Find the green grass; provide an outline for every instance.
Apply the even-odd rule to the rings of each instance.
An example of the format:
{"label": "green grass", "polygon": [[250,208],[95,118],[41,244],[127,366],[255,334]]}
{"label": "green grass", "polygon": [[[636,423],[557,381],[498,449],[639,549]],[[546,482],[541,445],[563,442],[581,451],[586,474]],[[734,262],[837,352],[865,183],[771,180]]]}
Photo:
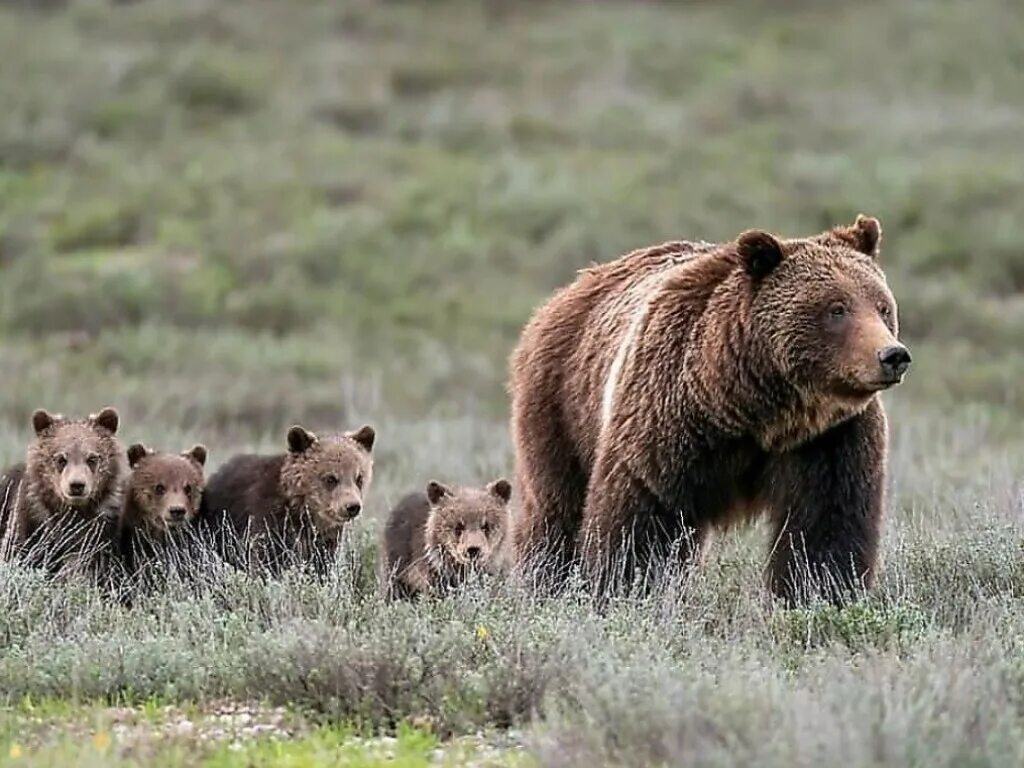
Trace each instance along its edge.
{"label": "green grass", "polygon": [[[83,585],[53,585],[10,564],[0,568],[0,763],[15,765],[241,765],[392,764],[806,766],[843,760],[851,766],[1017,766],[1023,761],[1024,501],[1024,299],[1023,17],[1013,0],[784,2],[339,2],[73,1],[0,4],[0,464],[22,457],[34,407],[82,415],[109,403],[122,410],[123,438],[175,451],[204,441],[214,468],[238,450],[279,450],[291,422],[322,428],[374,423],[379,433],[375,487],[341,561],[324,583],[298,573],[264,584],[213,568],[197,587],[172,583],[123,610]],[[385,605],[374,581],[376,536],[391,504],[432,477],[468,482],[511,473],[504,372],[508,353],[531,308],[585,264],[670,238],[726,240],[755,225],[795,236],[851,220],[860,211],[882,218],[884,259],[915,365],[906,383],[890,395],[891,497],[881,584],[857,606],[784,611],[769,602],[762,587],[763,532],[723,536],[704,571],[598,613],[582,590],[551,601],[509,583],[485,584],[445,603]],[[284,713],[288,737],[198,738],[224,708],[244,704],[259,718]],[[166,736],[180,717],[194,722],[193,732]]]}

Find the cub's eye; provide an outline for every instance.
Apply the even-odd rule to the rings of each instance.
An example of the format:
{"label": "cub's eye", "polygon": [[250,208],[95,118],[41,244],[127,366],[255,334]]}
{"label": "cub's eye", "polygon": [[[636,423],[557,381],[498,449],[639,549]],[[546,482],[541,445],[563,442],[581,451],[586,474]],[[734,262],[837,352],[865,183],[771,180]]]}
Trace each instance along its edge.
{"label": "cub's eye", "polygon": [[87,457],[86,462],[90,470],[95,470],[99,463],[99,455],[92,454]]}
{"label": "cub's eye", "polygon": [[454,531],[456,536],[461,536],[465,529],[464,523],[459,523],[455,525]]}
{"label": "cub's eye", "polygon": [[361,473],[357,475],[355,481],[356,487],[361,490],[362,490],[364,482],[364,477]]}
{"label": "cub's eye", "polygon": [[832,304],[829,309],[829,315],[831,318],[838,319],[844,317],[847,313],[847,308],[844,304],[838,303]]}
{"label": "cub's eye", "polygon": [[61,471],[67,466],[68,462],[67,458],[62,453],[55,458],[54,462],[56,467]]}
{"label": "cub's eye", "polygon": [[166,487],[162,484],[158,484],[153,488],[154,494],[158,497],[162,497],[166,492]]}
{"label": "cub's eye", "polygon": [[878,311],[881,317],[885,318],[889,318],[891,314],[891,309],[888,304],[884,303],[880,303],[878,306]]}
{"label": "cub's eye", "polygon": [[325,475],[322,479],[324,486],[329,489],[335,489],[339,484],[339,479],[336,475],[330,474],[329,475]]}
{"label": "cub's eye", "polygon": [[183,490],[185,495],[190,497],[192,495],[193,489],[191,485],[187,484],[186,483]]}
{"label": "cub's eye", "polygon": [[482,531],[485,535],[489,534],[489,533],[491,529],[491,525],[486,522],[481,525],[481,529]]}

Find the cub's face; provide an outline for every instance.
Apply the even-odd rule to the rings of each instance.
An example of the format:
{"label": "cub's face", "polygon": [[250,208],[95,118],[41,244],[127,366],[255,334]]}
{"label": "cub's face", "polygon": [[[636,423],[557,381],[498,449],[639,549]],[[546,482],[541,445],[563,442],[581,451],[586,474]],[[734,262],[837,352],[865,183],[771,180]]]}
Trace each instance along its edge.
{"label": "cub's face", "polygon": [[132,471],[129,483],[129,496],[135,508],[141,512],[141,519],[137,522],[154,532],[166,532],[185,526],[192,522],[198,514],[205,482],[204,473],[207,452],[205,446],[197,445],[180,455],[166,454],[150,451],[140,443],[129,447],[128,456]]}
{"label": "cub's face", "polygon": [[426,542],[429,555],[443,564],[453,564],[459,567],[487,570],[493,568],[499,558],[502,544],[508,525],[508,506],[512,488],[505,479],[493,481],[485,488],[462,488],[454,489],[437,482],[428,483],[427,494],[431,507],[426,530]]}
{"label": "cub's face", "polygon": [[765,352],[785,378],[802,390],[853,402],[865,401],[877,392],[900,383],[910,364],[910,352],[898,340],[897,306],[877,261],[881,230],[876,220],[861,216],[851,227],[840,227],[815,238],[782,242],[763,232],[745,233],[737,243],[754,283],[752,309],[755,332],[764,343]]}
{"label": "cub's face", "polygon": [[373,427],[366,426],[349,433],[318,436],[300,426],[294,426],[289,430],[287,438],[289,450],[281,473],[282,487],[292,509],[304,509],[310,516],[318,531],[326,535],[334,535],[361,512],[372,477],[372,453],[375,437]]}
{"label": "cub's face", "polygon": [[115,410],[107,408],[98,413],[82,420],[72,420],[40,410],[33,413],[33,424],[37,438],[29,450],[27,463],[31,471],[39,474],[64,505],[73,508],[85,507],[98,501],[118,483],[122,473],[121,448],[115,436],[118,428],[119,418]]}

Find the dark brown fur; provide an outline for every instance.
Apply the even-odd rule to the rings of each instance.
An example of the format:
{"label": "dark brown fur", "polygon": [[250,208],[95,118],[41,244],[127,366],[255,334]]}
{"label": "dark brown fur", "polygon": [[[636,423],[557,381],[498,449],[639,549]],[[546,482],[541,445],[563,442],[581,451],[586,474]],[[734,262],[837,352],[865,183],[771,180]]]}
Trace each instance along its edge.
{"label": "dark brown fur", "polygon": [[778,595],[796,600],[821,581],[830,597],[873,580],[882,518],[886,455],[886,419],[877,393],[900,378],[883,378],[879,351],[897,345],[896,307],[877,262],[880,228],[876,220],[860,216],[854,224],[805,239],[780,241],[765,232],[747,232],[735,241],[717,246],[670,243],[583,271],[574,283],[556,293],[530,321],[511,360],[512,426],[523,505],[514,528],[517,557],[562,567],[580,557],[590,573],[606,578],[615,553],[625,554],[622,574],[649,567],[653,558],[677,543],[686,562],[700,550],[710,531],[766,511],[773,523],[769,584]]}
{"label": "dark brown fur", "polygon": [[119,521],[119,535],[120,549],[129,572],[137,572],[146,560],[156,559],[172,549],[184,552],[195,538],[196,527],[205,481],[203,473],[208,451],[200,444],[179,455],[151,451],[140,443],[129,447],[128,456],[131,473],[128,479],[124,509]]}
{"label": "dark brown fur", "polygon": [[[367,425],[352,433],[317,436],[296,425],[288,433],[289,453],[272,456],[241,455],[233,458],[210,478],[204,494],[201,515],[204,525],[212,529],[226,558],[242,566],[246,560],[275,574],[292,559],[323,564],[333,557],[345,524],[359,514],[372,477],[372,450],[375,438],[374,430]],[[235,542],[242,542],[242,552],[234,546]]]}
{"label": "dark brown fur", "polygon": [[391,597],[410,597],[421,594],[441,595],[460,584],[475,571],[495,573],[506,567],[505,539],[508,526],[508,504],[512,489],[506,480],[500,478],[484,488],[450,488],[436,482],[429,483],[426,492],[413,493],[404,498],[390,514],[384,533],[382,575]]}
{"label": "dark brown fur", "polygon": [[14,507],[0,516],[9,520],[10,530],[4,533],[11,551],[31,564],[43,567],[52,572],[83,569],[95,575],[108,574],[111,568],[116,545],[115,536],[117,519],[123,503],[124,464],[123,453],[116,435],[119,419],[115,410],[108,408],[86,419],[71,420],[39,410],[32,415],[36,437],[27,450],[27,461],[8,470],[4,496]]}

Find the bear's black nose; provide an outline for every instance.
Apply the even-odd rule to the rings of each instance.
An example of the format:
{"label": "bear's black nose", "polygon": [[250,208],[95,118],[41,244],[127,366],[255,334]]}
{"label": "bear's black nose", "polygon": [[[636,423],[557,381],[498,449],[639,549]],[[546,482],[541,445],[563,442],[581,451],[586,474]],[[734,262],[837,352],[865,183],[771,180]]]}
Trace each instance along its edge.
{"label": "bear's black nose", "polygon": [[168,510],[168,515],[174,520],[181,520],[185,518],[187,511],[184,507],[173,507]]}
{"label": "bear's black nose", "polygon": [[477,546],[472,546],[467,548],[466,553],[467,557],[471,560],[478,559],[481,554],[481,548]]}
{"label": "bear's black nose", "polygon": [[361,504],[358,502],[353,502],[346,505],[344,509],[346,513],[349,518],[354,518],[360,513],[361,509]]}
{"label": "bear's black nose", "polygon": [[73,497],[79,497],[84,496],[86,489],[85,483],[81,481],[74,481],[69,484],[69,494]]}
{"label": "bear's black nose", "polygon": [[902,345],[894,345],[883,349],[879,354],[879,360],[884,373],[888,378],[897,378],[903,375],[908,368],[912,360],[911,356],[908,349]]}

